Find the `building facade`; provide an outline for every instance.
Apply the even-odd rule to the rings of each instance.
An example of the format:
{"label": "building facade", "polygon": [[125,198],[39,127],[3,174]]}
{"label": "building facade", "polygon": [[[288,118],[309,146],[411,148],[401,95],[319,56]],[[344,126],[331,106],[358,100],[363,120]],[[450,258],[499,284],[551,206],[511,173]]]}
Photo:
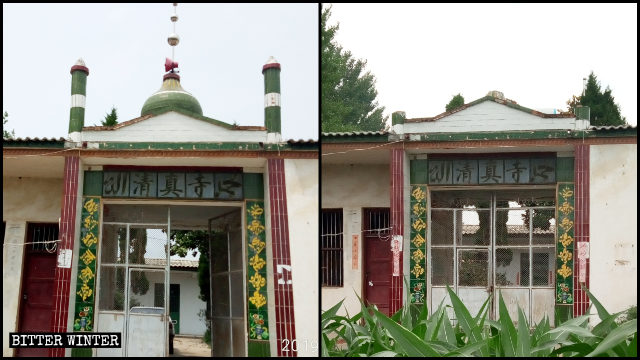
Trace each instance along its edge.
{"label": "building facade", "polygon": [[[210,238],[210,273],[212,356],[289,356],[317,354],[317,269],[318,144],[311,140],[282,140],[280,125],[280,64],[271,57],[261,70],[265,80],[265,126],[236,126],[204,116],[197,99],[181,87],[179,75],[168,68],[159,90],[145,101],[140,116],[113,126],[84,126],[84,110],[89,69],[80,59],[71,69],[71,107],[67,139],[16,139],[3,141],[3,355],[86,356],[165,356],[168,352],[168,322],[175,285],[181,283],[182,272],[173,272],[167,248],[175,231],[205,231]],[[122,332],[124,347],[117,349],[33,349],[15,352],[8,345],[9,331],[92,332]],[[141,316],[139,307],[163,308],[161,316]],[[203,330],[184,317],[179,326],[197,334]],[[196,300],[199,293],[190,288],[189,295]],[[307,346],[294,346],[303,339]]]}
{"label": "building facade", "polygon": [[360,311],[359,297],[391,315],[407,302],[427,304],[432,311],[443,301],[448,304],[447,286],[451,287],[474,315],[491,293],[489,316],[496,319],[499,293],[504,298],[512,318],[517,318],[517,306],[523,309],[529,321],[538,323],[546,314],[554,324],[556,315],[565,318],[584,314],[589,304],[583,285],[589,289],[609,311],[622,311],[637,303],[637,225],[637,128],[628,126],[612,127],[590,127],[588,108],[576,108],[576,114],[547,114],[521,106],[494,90],[487,96],[435,117],[407,119],[402,111],[392,114],[393,128],[387,132],[326,133],[322,134],[321,247],[322,309],[326,310],[345,298],[345,310],[352,315]]}

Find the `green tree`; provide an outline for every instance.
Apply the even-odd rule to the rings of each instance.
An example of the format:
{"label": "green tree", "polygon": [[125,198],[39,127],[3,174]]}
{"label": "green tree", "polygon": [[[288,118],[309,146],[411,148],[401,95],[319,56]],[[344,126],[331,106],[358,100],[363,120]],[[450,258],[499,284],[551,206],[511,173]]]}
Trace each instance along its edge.
{"label": "green tree", "polygon": [[615,102],[611,90],[608,86],[603,92],[595,74],[591,72],[587,81],[587,84],[583,94],[580,96],[573,96],[567,102],[569,112],[574,112],[573,108],[577,105],[587,106],[590,107],[590,124],[599,126],[606,125],[622,125],[626,124],[626,118],[621,116],[619,107]]}
{"label": "green tree", "polygon": [[331,12],[331,7],[322,9],[321,20],[321,124],[323,132],[373,131],[384,130],[388,128],[386,122],[389,116],[383,117],[384,107],[379,106],[376,100],[377,92],[375,85],[375,77],[369,71],[365,72],[366,60],[355,59],[350,52],[343,49],[334,39],[337,30],[339,25],[331,26],[327,25]]}
{"label": "green tree", "polygon": [[8,120],[8,113],[5,111],[3,114],[3,139],[13,139],[15,135],[15,134],[14,130],[11,130],[11,132],[5,130],[5,125],[7,124]]}
{"label": "green tree", "polygon": [[102,126],[113,126],[117,124],[118,124],[117,117],[117,112],[115,107],[112,107],[111,112],[106,114],[105,117],[103,121],[101,121]]}
{"label": "green tree", "polygon": [[459,93],[457,95],[453,96],[452,100],[446,105],[446,111],[448,112],[452,110],[456,109],[464,105],[464,100],[463,96]]}

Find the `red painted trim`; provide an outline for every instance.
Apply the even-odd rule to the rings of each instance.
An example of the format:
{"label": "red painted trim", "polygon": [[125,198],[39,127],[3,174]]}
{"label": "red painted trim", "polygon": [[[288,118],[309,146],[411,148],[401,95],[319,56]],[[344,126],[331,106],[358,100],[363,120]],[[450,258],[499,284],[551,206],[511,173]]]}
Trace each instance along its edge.
{"label": "red painted trim", "polygon": [[[77,207],[78,180],[79,170],[79,156],[70,156],[65,158],[64,177],[64,186],[59,236],[61,241],[58,244],[58,254],[63,250],[73,250],[75,238],[75,227]],[[67,320],[69,308],[69,304],[71,276],[71,268],[62,268],[56,267],[54,281],[54,299],[53,314],[50,328],[52,332],[67,332]],[[63,357],[65,354],[65,348],[53,348],[49,350],[49,357]]]}
{"label": "red painted trim", "polygon": [[579,283],[579,263],[581,259],[578,256],[578,244],[584,242],[590,242],[589,229],[589,173],[590,149],[589,145],[575,145],[575,157],[574,172],[575,190],[574,234],[575,238],[574,255],[574,297],[573,312],[574,316],[579,316],[585,313],[589,304],[589,300],[586,292],[582,290],[582,284],[589,289],[589,276],[590,268],[589,259],[585,259],[586,263],[585,283]]}
{"label": "red painted trim", "polygon": [[236,167],[195,167],[165,166],[160,166],[156,167],[152,166],[119,165],[118,165],[103,165],[103,171],[171,171],[194,172],[209,172],[242,173],[244,168]]}
{"label": "red painted trim", "polygon": [[79,65],[75,65],[71,67],[70,73],[73,74],[74,71],[84,71],[88,76],[89,74],[89,70],[87,67]]}
{"label": "red painted trim", "polygon": [[179,81],[180,81],[180,76],[178,74],[174,73],[168,73],[163,76],[163,81],[169,79],[175,79]]}
{"label": "red painted trim", "polygon": [[266,64],[263,66],[262,73],[264,73],[264,71],[268,69],[273,68],[280,70],[281,68],[280,64],[278,63],[268,63],[270,64]]}
{"label": "red painted trim", "polygon": [[[271,229],[271,241],[273,257],[273,264],[276,325],[276,337],[277,355],[288,357],[297,356],[297,352],[292,350],[291,345],[296,338],[295,329],[293,294],[291,271],[283,270],[282,266],[291,266],[286,190],[284,164],[284,159],[268,159],[269,194]],[[289,351],[283,351],[285,339],[289,341]]]}
{"label": "red painted trim", "polygon": [[[390,213],[391,235],[398,235],[402,236],[404,233],[404,218],[403,195],[404,177],[403,171],[404,149],[394,149],[391,151],[390,174],[391,185],[390,194]],[[399,276],[391,276],[390,307],[390,315],[393,315],[396,311],[402,307],[403,281],[403,253],[401,246],[399,266]],[[403,242],[408,240],[403,238]]]}

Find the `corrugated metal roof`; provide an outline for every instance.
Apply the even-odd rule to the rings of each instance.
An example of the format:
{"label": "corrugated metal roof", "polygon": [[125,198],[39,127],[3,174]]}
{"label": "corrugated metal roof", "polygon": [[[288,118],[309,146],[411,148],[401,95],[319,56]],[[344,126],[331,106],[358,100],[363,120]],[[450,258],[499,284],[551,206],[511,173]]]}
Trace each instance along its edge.
{"label": "corrugated metal roof", "polygon": [[353,132],[324,132],[320,134],[323,136],[338,136],[342,137],[353,136],[358,136],[379,135],[387,135],[390,133],[387,131],[357,131]]}
{"label": "corrugated metal roof", "polygon": [[[170,261],[171,267],[197,268],[198,268],[200,262],[195,260],[175,259],[171,259]],[[166,264],[166,259],[145,258],[145,264],[148,265],[162,266]]]}
{"label": "corrugated metal roof", "polygon": [[613,126],[609,125],[601,126],[590,126],[589,130],[617,130],[636,129],[638,125],[624,124],[626,125],[621,125]]}
{"label": "corrugated metal roof", "polygon": [[319,142],[316,140],[310,139],[306,140],[302,139],[293,140],[295,139],[291,139],[287,141],[287,143],[292,144],[316,144]]}
{"label": "corrugated metal roof", "polygon": [[42,138],[34,137],[35,138],[26,137],[24,138],[3,139],[3,142],[30,142],[34,143],[39,142],[64,142],[65,138],[62,137],[58,138],[45,138],[47,137]]}

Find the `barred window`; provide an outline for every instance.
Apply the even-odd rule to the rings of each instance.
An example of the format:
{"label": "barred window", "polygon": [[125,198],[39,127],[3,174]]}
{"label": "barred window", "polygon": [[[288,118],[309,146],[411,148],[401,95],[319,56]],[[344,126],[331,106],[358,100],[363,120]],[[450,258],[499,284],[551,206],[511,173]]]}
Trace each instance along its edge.
{"label": "barred window", "polygon": [[27,242],[30,245],[25,249],[31,252],[43,252],[54,253],[57,249],[56,243],[54,241],[58,239],[59,235],[59,228],[57,223],[28,223],[27,234]]}
{"label": "barred window", "polygon": [[322,209],[321,231],[322,277],[322,286],[331,287],[343,287],[343,214],[342,209]]}

